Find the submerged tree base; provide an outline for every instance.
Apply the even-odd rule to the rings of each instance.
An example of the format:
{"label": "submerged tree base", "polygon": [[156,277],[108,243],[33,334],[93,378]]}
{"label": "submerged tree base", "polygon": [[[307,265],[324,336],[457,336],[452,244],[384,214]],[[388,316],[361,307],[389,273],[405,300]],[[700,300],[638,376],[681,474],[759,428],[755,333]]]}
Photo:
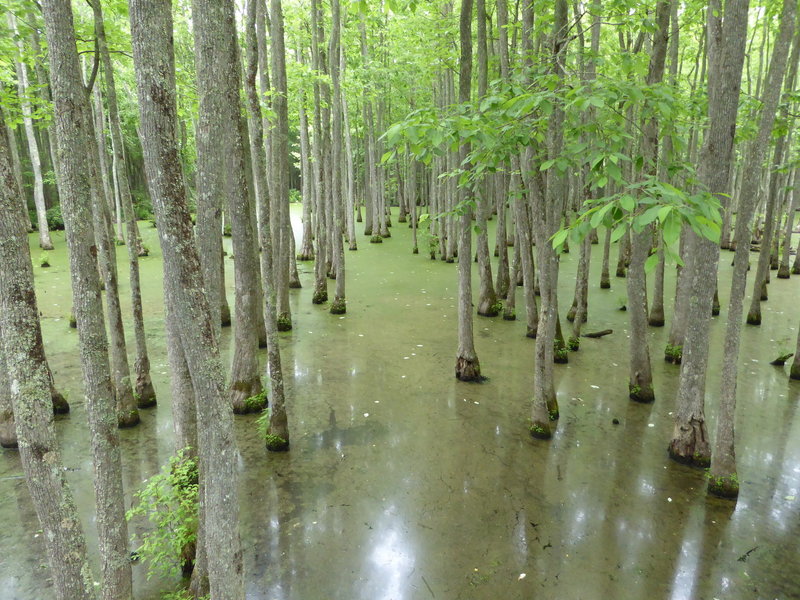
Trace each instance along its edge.
{"label": "submerged tree base", "polygon": [[708,492],[713,495],[721,498],[730,499],[737,499],[739,492],[739,485],[737,473],[726,476],[717,476],[709,475]]}
{"label": "submerged tree base", "polygon": [[330,313],[338,315],[346,313],[346,300],[343,298],[335,298],[331,305],[330,309]]}
{"label": "submerged tree base", "polygon": [[268,451],[275,452],[284,452],[289,450],[289,441],[278,435],[267,433],[265,436],[265,444]]}
{"label": "submerged tree base", "polygon": [[481,382],[486,379],[481,374],[479,361],[477,358],[473,359],[470,359],[462,357],[457,357],[455,372],[455,375],[458,380],[466,382]]}
{"label": "submerged tree base", "polygon": [[499,315],[502,309],[502,303],[498,301],[494,301],[491,305],[488,301],[480,304],[476,313],[480,316],[489,317],[495,317]]}
{"label": "submerged tree base", "polygon": [[312,297],[312,304],[322,304],[328,301],[328,295],[327,290],[316,290]]}
{"label": "submerged tree base", "polygon": [[310,261],[314,260],[314,255],[313,251],[309,251],[307,252],[302,252],[296,255],[296,260],[301,261]]}
{"label": "submerged tree base", "polygon": [[262,389],[260,381],[254,381],[249,383],[245,382],[238,382],[231,385],[231,402],[234,414],[242,415],[263,412],[267,405],[267,395],[266,391]]}
{"label": "submerged tree base", "polygon": [[70,406],[68,402],[64,396],[59,392],[53,388],[51,390],[51,398],[53,409],[54,414],[68,414],[70,411]]}
{"label": "submerged tree base", "polygon": [[551,428],[549,422],[544,422],[534,421],[529,428],[529,432],[531,436],[535,439],[548,440],[552,438],[552,433]]}
{"label": "submerged tree base", "polygon": [[654,391],[651,384],[640,386],[629,382],[629,398],[634,401],[641,403],[652,403],[655,399]]}
{"label": "submerged tree base", "polygon": [[777,277],[781,279],[789,279],[790,277],[790,270],[788,266],[788,265],[781,264],[778,270]]}
{"label": "submerged tree base", "polygon": [[155,390],[150,377],[148,373],[148,375],[137,377],[135,394],[137,401],[137,407],[141,409],[150,408],[157,405],[157,400]]}
{"label": "submerged tree base", "polygon": [[123,428],[130,428],[135,426],[140,423],[140,417],[139,413],[137,409],[133,409],[128,411],[123,411],[118,414],[118,427],[122,429]]}
{"label": "submerged tree base", "polygon": [[292,328],[292,323],[291,318],[288,314],[284,313],[277,317],[277,327],[278,331],[290,331]]}
{"label": "submerged tree base", "polygon": [[231,327],[231,315],[229,306],[226,304],[221,307],[221,327]]}
{"label": "submerged tree base", "polygon": [[516,317],[515,310],[511,310],[505,309],[503,313],[503,319],[508,321],[512,321],[516,320]]}
{"label": "submerged tree base", "polygon": [[748,313],[746,321],[747,324],[757,326],[761,324],[761,314],[760,310],[756,311],[751,310]]}
{"label": "submerged tree base", "polygon": [[668,452],[671,459],[683,464],[705,468],[710,467],[711,454],[706,427],[704,421],[692,418],[689,422],[676,426],[674,434],[668,448]]}
{"label": "submerged tree base", "polygon": [[373,235],[370,239],[370,243],[374,244],[379,243],[383,243],[383,238],[379,235]]}

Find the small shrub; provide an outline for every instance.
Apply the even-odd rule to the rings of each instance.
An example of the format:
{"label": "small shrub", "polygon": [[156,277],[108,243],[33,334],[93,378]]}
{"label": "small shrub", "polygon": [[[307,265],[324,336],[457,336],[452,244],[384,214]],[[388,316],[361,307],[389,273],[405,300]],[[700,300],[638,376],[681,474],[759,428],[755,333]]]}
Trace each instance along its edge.
{"label": "small shrub", "polygon": [[135,493],[137,503],[125,514],[128,520],[138,516],[145,516],[156,528],[142,536],[137,553],[142,560],[148,563],[148,579],[155,573],[172,576],[177,575],[185,566],[184,549],[196,541],[198,522],[198,472],[196,460],[185,456],[185,448],[169,459],[168,464],[164,465],[159,473],[146,480],[144,487]]}
{"label": "small shrub", "polygon": [[302,196],[300,190],[294,189],[289,189],[289,203],[302,203]]}
{"label": "small shrub", "polygon": [[46,218],[49,230],[64,230],[64,223],[60,205],[56,205],[46,211]]}
{"label": "small shrub", "polygon": [[39,258],[39,263],[42,268],[46,268],[51,266],[49,260],[49,253],[46,251],[44,251],[40,253]]}

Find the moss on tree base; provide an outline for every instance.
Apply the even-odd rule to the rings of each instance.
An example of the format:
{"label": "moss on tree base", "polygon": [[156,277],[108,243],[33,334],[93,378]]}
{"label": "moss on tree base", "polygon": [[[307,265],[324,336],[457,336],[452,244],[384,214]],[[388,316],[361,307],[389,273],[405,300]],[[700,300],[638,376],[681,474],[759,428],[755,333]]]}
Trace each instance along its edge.
{"label": "moss on tree base", "polygon": [[330,313],[335,315],[346,314],[346,300],[343,298],[335,298],[330,307]]}
{"label": "moss on tree base", "polygon": [[478,308],[477,313],[480,316],[493,318],[499,315],[502,309],[502,302],[497,301],[487,306],[483,306],[483,305]]}
{"label": "moss on tree base", "polygon": [[600,289],[610,289],[611,287],[609,279],[607,274],[602,277],[600,283]]}
{"label": "moss on tree base", "polygon": [[157,405],[157,400],[154,388],[152,382],[148,376],[147,379],[141,383],[137,382],[135,395],[137,400],[137,407],[141,409],[150,408]]}
{"label": "moss on tree base", "polygon": [[503,313],[503,319],[507,321],[515,321],[516,319],[516,315],[514,310],[509,310],[505,309]]}
{"label": "moss on tree base", "polygon": [[416,245],[412,250],[412,254],[417,255],[419,254],[419,249]]}
{"label": "moss on tree base", "polygon": [[318,290],[313,293],[312,299],[312,303],[317,305],[327,302],[328,298],[328,294],[326,290]]}
{"label": "moss on tree base", "polygon": [[790,277],[790,270],[788,266],[788,265],[781,264],[778,270],[777,277],[781,279],[789,279]]}
{"label": "moss on tree base", "polygon": [[800,274],[800,266],[794,265],[791,270],[791,274]]}
{"label": "moss on tree base", "polygon": [[529,432],[532,438],[537,439],[544,440],[548,440],[552,438],[552,433],[551,428],[549,422],[540,422],[536,421],[531,424],[529,428]]}
{"label": "moss on tree base", "polygon": [[265,436],[265,444],[268,451],[273,452],[284,452],[289,450],[289,441],[280,436],[268,433]]}
{"label": "moss on tree base", "polygon": [[702,468],[706,468],[710,466],[711,458],[710,448],[707,441],[707,434],[704,423],[693,420],[688,424],[680,425],[680,430],[679,437],[671,439],[668,449],[668,453],[671,459],[679,463]]}
{"label": "moss on tree base", "polygon": [[735,473],[728,476],[709,476],[709,480],[707,489],[709,493],[720,498],[731,499],[737,499],[739,492],[739,484],[737,475]]}
{"label": "moss on tree base", "polygon": [[77,329],[77,322],[74,313],[70,313],[68,321],[69,325],[70,328]]}
{"label": "moss on tree base", "polygon": [[657,312],[651,312],[648,318],[648,324],[653,327],[663,327],[665,324],[665,319],[663,311]]}
{"label": "moss on tree base", "polygon": [[795,361],[790,370],[790,379],[795,380],[800,380],[800,364],[799,364]]}
{"label": "moss on tree base", "polygon": [[[257,413],[263,412],[268,403],[266,390],[263,390],[258,393],[248,397],[243,400],[233,398],[232,405],[234,414],[241,415]],[[255,381],[253,384],[242,383],[240,387],[251,389],[255,387]],[[260,382],[258,382],[257,387],[260,387]],[[235,388],[235,383],[233,387]]]}
{"label": "moss on tree base", "polygon": [[137,409],[133,409],[129,411],[124,411],[118,414],[118,427],[121,429],[134,427],[140,423],[140,417],[139,413]]}
{"label": "moss on tree base", "polygon": [[288,314],[284,313],[277,317],[277,327],[278,331],[282,331],[283,332],[292,330],[292,323],[291,318]]}
{"label": "moss on tree base", "polygon": [[296,260],[305,262],[306,261],[310,261],[314,260],[314,256],[313,252],[304,253],[300,253],[296,255]]}
{"label": "moss on tree base", "polygon": [[379,235],[373,235],[370,239],[370,243],[375,244],[379,243],[383,243],[383,238]]}
{"label": "moss on tree base", "polygon": [[761,323],[761,315],[760,311],[749,311],[747,316],[746,323],[749,325],[759,326]]}
{"label": "moss on tree base", "polygon": [[461,357],[457,357],[455,371],[455,375],[458,380],[466,382],[480,382],[486,380],[481,374],[479,359],[469,359]]}
{"label": "moss on tree base", "polygon": [[349,244],[349,246],[348,250],[351,251],[357,251],[358,249],[357,242],[356,244],[355,239],[353,242]]}
{"label": "moss on tree base", "polygon": [[567,313],[566,318],[568,322],[574,322],[577,310],[576,306],[574,305],[572,306],[571,306]]}
{"label": "moss on tree base", "polygon": [[634,401],[641,403],[652,403],[655,399],[654,391],[652,385],[639,386],[635,384],[629,383],[629,398]]}

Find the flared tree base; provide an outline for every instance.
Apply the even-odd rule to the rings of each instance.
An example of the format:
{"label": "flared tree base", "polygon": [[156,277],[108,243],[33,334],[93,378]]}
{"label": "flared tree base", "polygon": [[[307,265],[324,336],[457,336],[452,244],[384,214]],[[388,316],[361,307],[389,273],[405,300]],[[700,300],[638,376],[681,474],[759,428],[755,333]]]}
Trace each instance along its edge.
{"label": "flared tree base", "polygon": [[665,324],[665,317],[662,309],[661,311],[652,311],[648,318],[648,324],[653,327],[663,327]]}
{"label": "flared tree base", "polygon": [[534,328],[528,327],[526,331],[526,337],[532,339],[536,339],[538,333],[537,328]]}
{"label": "flared tree base", "polygon": [[266,449],[271,452],[284,452],[289,450],[289,441],[281,436],[275,434],[267,433],[265,436],[265,441]]}
{"label": "flared tree base", "polygon": [[671,459],[680,463],[703,468],[710,466],[711,458],[711,451],[708,442],[708,435],[704,421],[693,420],[688,423],[684,423],[677,427],[674,436],[669,445],[668,452]]}
{"label": "flared tree base", "polygon": [[720,498],[729,499],[737,499],[739,492],[739,484],[737,475],[734,473],[727,476],[717,476],[709,475],[709,480],[707,489],[709,493]]}
{"label": "flared tree base", "polygon": [[419,248],[416,246],[414,246],[412,250],[412,254],[417,255],[419,254]]}
{"label": "flared tree base", "polygon": [[312,299],[312,304],[324,304],[328,299],[328,294],[326,290],[318,290],[313,293]]}
{"label": "flared tree base", "polygon": [[289,331],[292,329],[291,315],[284,313],[277,316],[277,329],[282,332]]}
{"label": "flared tree base", "polygon": [[296,255],[296,260],[304,262],[306,261],[310,261],[314,260],[314,253],[312,252],[302,252]]}
{"label": "flared tree base", "polygon": [[258,413],[263,412],[267,405],[267,395],[258,379],[249,382],[239,381],[231,384],[230,397],[233,413],[239,415]]}
{"label": "flared tree base", "polygon": [[609,289],[611,288],[610,281],[608,275],[609,274],[604,274],[600,282],[600,289]]}
{"label": "flared tree base", "polygon": [[640,385],[629,383],[629,398],[634,401],[645,404],[654,402],[655,398],[652,384]]}
{"label": "flared tree base", "polygon": [[503,313],[503,319],[507,321],[515,321],[516,317],[515,310],[510,310],[506,309]]}
{"label": "flared tree base", "polygon": [[494,299],[489,298],[479,303],[477,314],[480,316],[493,318],[499,315],[502,309],[502,303]]}
{"label": "flared tree base", "polygon": [[532,438],[537,439],[544,440],[548,440],[552,438],[552,433],[551,428],[549,422],[544,422],[534,421],[529,428],[529,432]]}
{"label": "flared tree base", "polygon": [[135,394],[137,401],[137,407],[141,409],[151,408],[157,405],[156,393],[149,374],[146,374],[137,376]]}
{"label": "flared tree base", "polygon": [[747,316],[746,323],[749,325],[759,326],[761,323],[761,314],[760,310],[758,311],[753,311],[749,311]]}
{"label": "flared tree base", "polygon": [[221,327],[231,327],[231,316],[230,309],[227,304],[222,306],[220,316],[221,314]]}
{"label": "flared tree base", "polygon": [[572,306],[571,306],[567,313],[566,318],[568,322],[574,322],[577,310],[576,306],[574,305]]}
{"label": "flared tree base", "polygon": [[351,251],[357,251],[358,249],[357,243],[354,240],[353,242],[349,244],[349,246],[348,250]]}
{"label": "flared tree base", "polygon": [[455,375],[458,380],[466,382],[480,382],[486,379],[481,374],[479,361],[477,358],[471,359],[462,357],[458,357],[456,362]]}
{"label": "flared tree base", "polygon": [[53,409],[54,414],[68,414],[70,411],[70,406],[68,402],[64,396],[59,392],[53,388],[51,391],[51,398]]}
{"label": "flared tree base", "polygon": [[625,268],[618,268],[616,271],[616,277],[621,278],[625,278],[626,276],[626,272]]}
{"label": "flared tree base", "polygon": [[375,244],[379,243],[383,243],[383,238],[379,235],[373,235],[370,239],[370,243]]}
{"label": "flared tree base", "polygon": [[788,266],[788,265],[781,264],[778,270],[777,277],[781,279],[789,279],[790,277],[790,270]]}
{"label": "flared tree base", "polygon": [[120,411],[118,414],[118,426],[120,429],[129,428],[136,426],[140,423],[140,417],[138,409],[133,409],[126,411]]}
{"label": "flared tree base", "polygon": [[800,274],[800,266],[796,265],[794,265],[791,270],[791,274]]}
{"label": "flared tree base", "polygon": [[790,379],[795,380],[800,380],[800,365],[796,361],[792,366],[790,370]]}
{"label": "flared tree base", "polygon": [[330,307],[330,313],[337,315],[346,314],[346,300],[343,298],[335,298]]}

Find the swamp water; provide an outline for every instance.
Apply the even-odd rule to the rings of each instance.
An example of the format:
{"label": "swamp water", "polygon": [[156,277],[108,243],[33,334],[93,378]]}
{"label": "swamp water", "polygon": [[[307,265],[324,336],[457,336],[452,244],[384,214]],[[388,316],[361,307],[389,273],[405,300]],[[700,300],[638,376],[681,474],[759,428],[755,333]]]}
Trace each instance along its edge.
{"label": "swamp water", "polygon": [[[588,331],[613,328],[612,336],[585,340],[567,365],[555,366],[561,417],[551,442],[532,441],[527,430],[532,390],[534,342],[524,337],[524,319],[515,322],[475,317],[476,347],[487,383],[468,384],[455,381],[457,267],[410,253],[410,229],[395,222],[392,238],[376,246],[359,234],[359,252],[347,252],[348,313],[339,317],[311,303],[313,263],[299,263],[304,289],[292,291],[294,330],[281,336],[292,440],[289,454],[268,454],[258,436],[254,416],[236,417],[241,473],[241,527],[248,600],[380,600],[525,598],[572,599],[701,599],[800,598],[800,385],[768,362],[795,344],[800,313],[800,278],[772,281],[761,327],[744,327],[737,410],[737,449],[741,494],[736,504],[707,497],[705,472],[676,464],[667,457],[679,368],[661,361],[668,328],[650,329],[656,396],[654,405],[640,405],[627,400],[627,313],[617,310],[625,294],[624,280],[612,278],[612,290],[598,289],[601,246],[593,246]],[[35,267],[46,348],[58,388],[68,395],[73,411],[56,422],[64,459],[99,576],[88,434],[81,391],[76,332],[68,328],[70,301],[63,236],[56,234],[50,269]],[[141,262],[146,325],[159,407],[142,411],[142,425],[121,432],[126,499],[173,454],[168,378],[162,321],[160,254],[155,230],[142,222],[142,233],[152,255]],[[0,600],[46,600],[53,597],[39,528],[16,452],[5,450],[0,457]],[[725,321],[714,319],[706,414],[713,435]],[[154,600],[179,582],[146,577],[146,565],[133,565],[137,599]],[[560,283],[561,314],[571,301],[577,252],[563,256]],[[731,254],[723,252],[720,285],[723,318],[727,303]],[[124,248],[118,248],[124,309],[129,312]],[[147,524],[133,521],[130,532],[141,535]],[[230,298],[233,261],[226,259]],[[296,233],[300,231],[298,207],[292,207]],[[666,297],[673,298],[674,280],[668,279]],[[223,330],[224,347],[231,341],[230,330]],[[518,314],[525,310],[518,290]]]}

